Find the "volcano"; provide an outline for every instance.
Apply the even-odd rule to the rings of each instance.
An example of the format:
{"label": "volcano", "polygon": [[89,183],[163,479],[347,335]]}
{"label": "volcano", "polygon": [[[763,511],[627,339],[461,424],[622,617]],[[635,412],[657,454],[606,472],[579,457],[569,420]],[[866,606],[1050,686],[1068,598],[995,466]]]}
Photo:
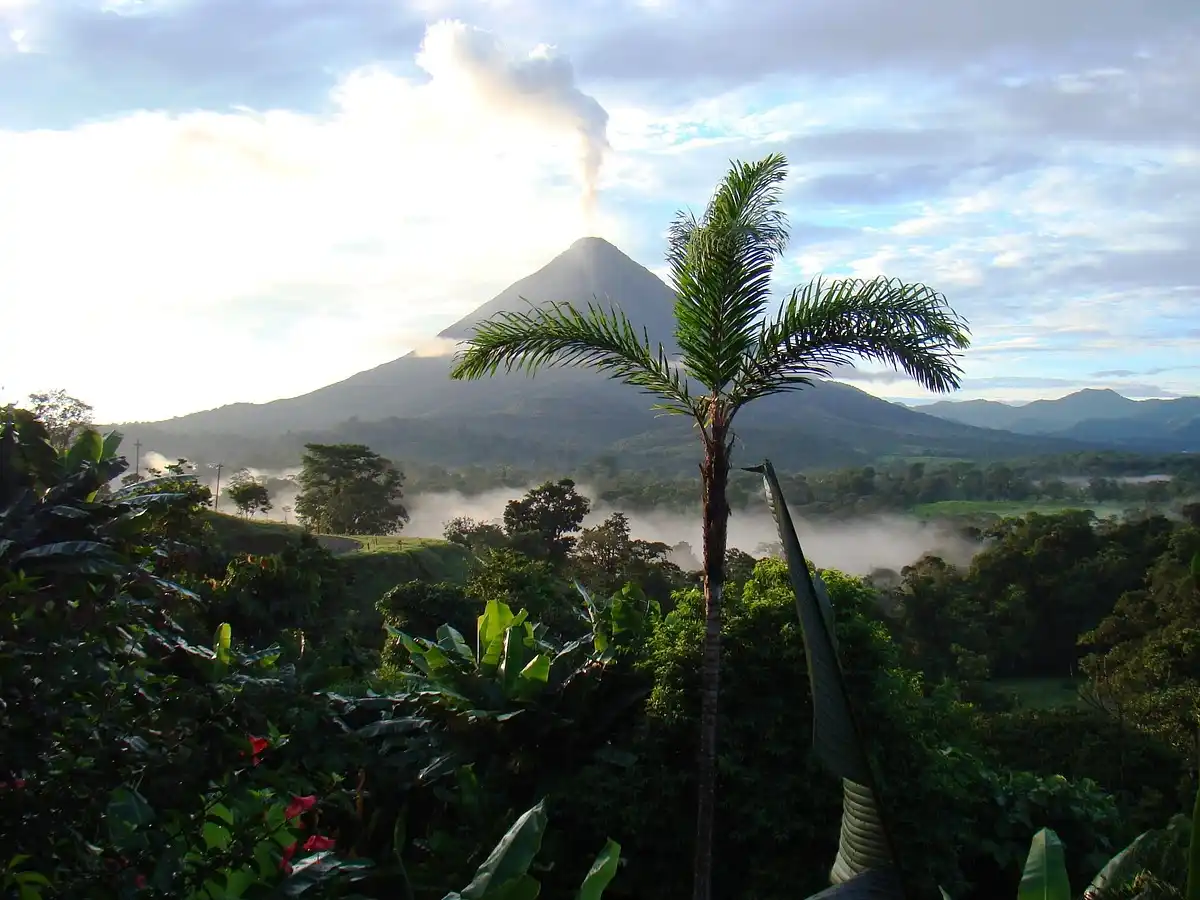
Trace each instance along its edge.
{"label": "volcano", "polygon": [[[409,354],[308,394],[261,404],[234,404],[161,422],[120,426],[125,433],[162,452],[199,458],[236,457],[241,464],[278,465],[281,452],[294,462],[304,441],[357,441],[393,459],[456,465],[572,466],[606,455],[616,455],[626,463],[662,470],[695,465],[695,438],[687,421],[654,416],[651,397],[592,371],[566,368],[542,369],[534,378],[519,372],[468,383],[449,379],[453,357]],[[738,417],[739,455],[743,460],[770,456],[783,467],[854,465],[886,456],[937,456],[995,458],[1079,450],[1085,446],[1076,442],[983,429],[929,415],[876,398],[840,382],[823,382],[798,393],[764,397]],[[591,302],[617,306],[655,341],[672,345],[674,292],[659,278],[602,238],[585,238],[437,335],[457,342],[469,336],[476,325],[498,313],[561,300],[581,307]]]}

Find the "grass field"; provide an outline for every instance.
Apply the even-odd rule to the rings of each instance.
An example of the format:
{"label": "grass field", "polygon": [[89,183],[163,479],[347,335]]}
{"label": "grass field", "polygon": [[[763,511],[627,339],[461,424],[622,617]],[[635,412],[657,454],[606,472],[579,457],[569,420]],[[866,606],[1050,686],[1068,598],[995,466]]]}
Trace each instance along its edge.
{"label": "grass field", "polygon": [[1078,693],[1079,681],[1063,678],[1023,678],[1019,679],[997,679],[990,684],[997,693],[1004,693],[1014,697],[1019,707],[1027,709],[1050,709],[1083,705]]}
{"label": "grass field", "polygon": [[937,519],[991,516],[1019,516],[1031,512],[1050,514],[1072,509],[1090,509],[1098,516],[1121,515],[1124,506],[1107,504],[1054,503],[1030,501],[983,501],[951,500],[932,503],[920,504],[912,508],[912,515],[922,519]]}
{"label": "grass field", "polygon": [[[318,535],[317,539],[325,547],[346,561],[353,582],[352,593],[369,606],[390,589],[398,584],[414,580],[462,583],[467,579],[474,558],[466,548],[438,539],[397,536],[352,536]],[[300,526],[265,520],[256,520],[210,511],[207,515],[218,542],[229,552],[262,555],[280,552],[285,546],[298,540],[303,531]]]}

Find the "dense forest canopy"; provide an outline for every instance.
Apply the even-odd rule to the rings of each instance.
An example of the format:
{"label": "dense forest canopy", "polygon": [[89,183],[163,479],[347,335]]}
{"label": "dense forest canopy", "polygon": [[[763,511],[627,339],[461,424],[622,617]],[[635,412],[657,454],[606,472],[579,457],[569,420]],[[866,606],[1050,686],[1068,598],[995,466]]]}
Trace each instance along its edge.
{"label": "dense forest canopy", "polygon": [[[10,838],[9,888],[44,897],[211,897],[303,888],[305,896],[394,896],[398,889],[432,900],[469,883],[508,830],[540,839],[539,863],[524,872],[549,896],[572,896],[596,865],[610,897],[687,897],[694,793],[687,766],[694,743],[703,616],[697,560],[684,549],[640,539],[620,512],[585,526],[599,484],[637,496],[657,483],[609,468],[589,480],[516,478],[498,522],[447,521],[444,542],[374,534],[314,539],[303,528],[213,512],[213,495],[185,459],[127,482],[123,443],[78,426],[63,449],[32,411],[12,410],[0,438],[0,595],[13,614],[0,625],[1,828]],[[836,614],[837,644],[902,865],[918,894],[944,887],[954,898],[1012,898],[1031,847],[1062,845],[1072,894],[1077,896],[1112,855],[1145,830],[1117,892],[1153,883],[1162,896],[1183,896],[1197,767],[1195,725],[1200,693],[1193,624],[1200,619],[1200,518],[1190,457],[1016,461],[1002,468],[931,462],[779,478],[790,504],[846,512],[969,498],[921,493],[942,484],[1037,508],[1051,476],[1069,486],[1061,507],[961,524],[976,550],[966,565],[928,556],[869,580],[821,571]],[[728,830],[717,848],[717,892],[782,898],[821,889],[837,855],[843,804],[836,780],[812,755],[813,706],[793,587],[780,545],[729,551],[719,820]],[[460,490],[480,475],[370,465],[374,485],[438,483]],[[1073,498],[1095,499],[1096,479],[1111,479],[1132,511],[1107,517],[1068,507]],[[747,505],[762,501],[761,485],[738,479]],[[657,496],[683,498],[684,485],[665,484]],[[1171,475],[1171,481],[1120,480],[1143,474]]]}

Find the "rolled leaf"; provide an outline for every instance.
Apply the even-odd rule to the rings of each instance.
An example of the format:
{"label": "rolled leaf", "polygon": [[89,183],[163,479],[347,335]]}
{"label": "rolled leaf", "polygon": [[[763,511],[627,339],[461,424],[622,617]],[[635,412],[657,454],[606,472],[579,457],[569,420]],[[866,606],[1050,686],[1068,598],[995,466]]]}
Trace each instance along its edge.
{"label": "rolled leaf", "polygon": [[[776,522],[795,597],[804,645],[814,712],[813,731],[814,755],[836,776],[843,780],[843,813],[839,847],[830,876],[833,883],[875,896],[904,897],[903,885],[864,744],[859,733],[844,675],[839,661],[832,605],[824,585],[809,569],[772,465],[766,460],[763,465],[749,470],[763,475],[766,496]],[[865,875],[883,870],[891,874],[877,874],[863,881]]]}
{"label": "rolled leaf", "polygon": [[[902,883],[898,871],[892,868],[879,868],[869,870],[849,880],[838,883],[816,894],[810,896],[807,900],[893,900],[904,896]],[[943,892],[943,900],[950,900]]]}
{"label": "rolled leaf", "polygon": [[[1200,791],[1198,791],[1194,805],[1188,855],[1188,869],[1186,885],[1185,900],[1200,900]],[[1193,560],[1193,570],[1194,574],[1200,574],[1200,553]]]}
{"label": "rolled leaf", "polygon": [[813,738],[815,755],[835,776],[868,785],[872,779],[864,747],[857,733],[848,693],[838,657],[832,626],[832,610],[826,611],[827,604],[822,604],[772,466],[767,462],[755,470],[763,473],[768,502],[775,519],[788,568],[802,630],[814,709]]}

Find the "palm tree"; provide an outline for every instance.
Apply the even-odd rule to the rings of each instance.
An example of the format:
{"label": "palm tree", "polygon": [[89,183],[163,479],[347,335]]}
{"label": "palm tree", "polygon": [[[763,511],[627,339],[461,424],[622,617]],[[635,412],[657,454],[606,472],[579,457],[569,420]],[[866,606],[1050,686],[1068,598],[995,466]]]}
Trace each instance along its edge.
{"label": "palm tree", "polygon": [[636,330],[619,308],[589,304],[586,313],[562,302],[518,313],[504,312],[479,325],[458,354],[452,378],[475,380],[501,369],[533,372],[545,365],[585,366],[659,397],[654,409],[694,419],[702,444],[701,480],[704,590],[706,621],[702,668],[702,698],[693,900],[709,900],[715,801],[715,772],[724,572],[728,517],[727,488],[734,437],[731,427],[738,411],[757,398],[805,387],[860,358],[884,363],[905,373],[933,392],[947,392],[959,386],[957,352],[970,345],[966,327],[934,289],[884,278],[817,280],[792,292],[776,313],[768,315],[772,270],[788,239],[787,219],[779,206],[787,159],[777,153],[752,164],[734,162],[700,218],[680,211],[669,230],[667,259],[674,289],[677,357]]}

